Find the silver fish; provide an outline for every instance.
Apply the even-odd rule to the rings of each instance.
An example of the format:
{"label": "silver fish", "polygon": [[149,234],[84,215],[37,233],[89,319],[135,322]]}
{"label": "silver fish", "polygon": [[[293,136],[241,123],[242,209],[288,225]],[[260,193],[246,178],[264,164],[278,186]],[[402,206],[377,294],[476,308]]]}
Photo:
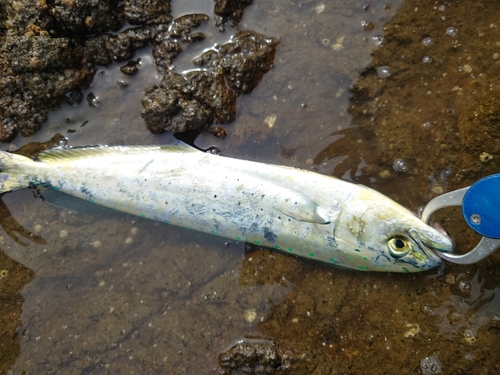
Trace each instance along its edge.
{"label": "silver fish", "polygon": [[406,209],[383,195],[366,187],[301,169],[242,160],[201,152],[180,142],[167,146],[94,147],[74,149],[56,149],[39,154],[37,161],[0,150],[0,193],[26,187],[43,185],[91,202],[118,210],[167,223],[262,246],[340,267],[371,271],[412,272],[424,271],[440,265],[441,260],[433,251],[452,251],[452,244],[449,238],[428,226]]}

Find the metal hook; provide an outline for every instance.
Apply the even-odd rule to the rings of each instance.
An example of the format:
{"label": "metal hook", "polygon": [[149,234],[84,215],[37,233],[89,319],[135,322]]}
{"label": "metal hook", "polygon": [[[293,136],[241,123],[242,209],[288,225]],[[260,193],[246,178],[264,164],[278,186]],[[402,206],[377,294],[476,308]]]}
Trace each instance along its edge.
{"label": "metal hook", "polygon": [[[435,252],[438,256],[450,262],[460,264],[472,264],[480,261],[491,254],[500,247],[500,239],[495,239],[483,236],[478,245],[468,253],[462,255],[458,255],[441,252]],[[462,206],[463,201],[466,193],[470,187],[466,187],[461,189],[446,193],[431,200],[425,207],[422,213],[422,221],[428,223],[430,218],[433,213],[442,208],[454,206]]]}

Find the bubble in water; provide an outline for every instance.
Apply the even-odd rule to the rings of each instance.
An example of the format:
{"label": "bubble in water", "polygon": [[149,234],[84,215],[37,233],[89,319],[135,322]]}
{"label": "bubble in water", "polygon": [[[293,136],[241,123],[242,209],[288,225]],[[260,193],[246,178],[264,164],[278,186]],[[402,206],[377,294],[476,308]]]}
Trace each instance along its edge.
{"label": "bubble in water", "polygon": [[464,293],[468,293],[470,292],[472,287],[470,283],[467,281],[462,281],[464,280],[460,281],[458,286],[460,291]]}
{"label": "bubble in water", "polygon": [[96,96],[92,93],[89,93],[87,96],[87,101],[89,105],[90,106],[94,108],[98,107],[100,105],[100,101],[98,96]]}
{"label": "bubble in water", "polygon": [[390,68],[389,66],[379,66],[381,67],[377,67],[376,70],[377,73],[380,78],[384,79],[390,76],[391,75]]}
{"label": "bubble in water", "polygon": [[62,138],[64,139],[60,139],[57,143],[57,146],[63,148],[69,147],[68,146],[68,139],[66,138]]}
{"label": "bubble in water", "polygon": [[441,176],[444,180],[445,179],[451,176],[453,172],[452,166],[446,166],[441,172]]}
{"label": "bubble in water", "polygon": [[422,374],[427,375],[432,375],[441,373],[442,369],[442,366],[439,360],[436,355],[432,355],[430,356],[425,358],[421,360],[420,365],[422,372]]}
{"label": "bubble in water", "polygon": [[451,37],[456,37],[458,32],[458,28],[454,26],[451,26],[446,29],[446,35],[450,36]]}
{"label": "bubble in water", "polygon": [[206,150],[206,153],[209,153],[215,155],[219,155],[221,150],[216,147],[211,147]]}
{"label": "bubble in water", "polygon": [[424,56],[422,60],[425,63],[431,63],[433,61],[431,57],[429,56]]}
{"label": "bubble in water", "polygon": [[372,39],[376,47],[378,47],[382,46],[384,39],[384,37],[380,35],[376,35],[372,37]]}
{"label": "bubble in water", "polygon": [[397,158],[399,159],[395,159],[392,166],[393,166],[393,169],[397,172],[405,172],[405,173],[409,172],[411,168],[410,167],[408,163],[407,164],[404,160]]}
{"label": "bubble in water", "polygon": [[432,43],[432,39],[429,37],[427,37],[422,40],[422,44],[425,46],[430,46]]}

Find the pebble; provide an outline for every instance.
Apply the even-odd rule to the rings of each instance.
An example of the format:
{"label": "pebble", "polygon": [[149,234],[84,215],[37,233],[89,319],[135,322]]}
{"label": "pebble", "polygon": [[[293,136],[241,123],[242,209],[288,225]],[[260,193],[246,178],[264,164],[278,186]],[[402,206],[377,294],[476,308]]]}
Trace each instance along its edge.
{"label": "pebble", "polygon": [[486,152],[482,152],[484,153],[481,153],[479,157],[481,162],[483,162],[483,163],[488,161],[494,158],[493,157],[491,154],[490,154]]}
{"label": "pebble", "polygon": [[458,31],[457,27],[453,26],[449,26],[446,31],[446,35],[447,35],[451,37],[456,37],[458,32]]}
{"label": "pebble", "polygon": [[249,309],[245,311],[244,316],[245,320],[249,323],[251,323],[256,319],[257,315],[256,310],[254,309]]}
{"label": "pebble", "polygon": [[264,122],[266,123],[269,128],[271,128],[273,127],[275,123],[277,118],[276,114],[273,114],[265,118]]}
{"label": "pebble", "polygon": [[377,75],[381,78],[384,79],[390,76],[391,75],[390,68],[389,66],[381,66],[376,68]]}
{"label": "pebble", "polygon": [[427,37],[422,40],[422,44],[425,46],[430,46],[432,43],[432,38],[428,37]]}

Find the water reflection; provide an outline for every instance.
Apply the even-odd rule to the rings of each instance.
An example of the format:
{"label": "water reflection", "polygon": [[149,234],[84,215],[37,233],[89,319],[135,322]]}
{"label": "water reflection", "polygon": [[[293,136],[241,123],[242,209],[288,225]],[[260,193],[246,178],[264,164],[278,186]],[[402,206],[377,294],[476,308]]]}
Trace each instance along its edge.
{"label": "water reflection", "polygon": [[[16,219],[12,215],[2,199],[0,199],[0,225],[6,234],[18,244],[23,246],[27,246],[26,240],[32,241],[38,244],[47,244],[47,242],[42,238],[26,229],[18,223]],[[23,240],[19,237],[23,237],[26,239]]]}
{"label": "water reflection", "polygon": [[[0,317],[0,322],[2,329],[0,335],[1,346],[0,353],[0,373],[8,373],[8,371],[14,364],[20,353],[20,346],[18,334],[22,336],[24,332],[23,324],[21,317],[24,301],[21,291],[35,276],[33,271],[9,257],[2,248],[0,250],[0,298],[1,302]],[[32,233],[21,226],[12,215],[4,202],[0,198],[0,225],[7,235],[17,243],[23,246],[27,245],[24,241],[28,242],[33,241],[39,244],[45,244],[45,241],[40,237]],[[1,242],[4,243],[3,236]],[[22,241],[19,237],[24,237]]]}

